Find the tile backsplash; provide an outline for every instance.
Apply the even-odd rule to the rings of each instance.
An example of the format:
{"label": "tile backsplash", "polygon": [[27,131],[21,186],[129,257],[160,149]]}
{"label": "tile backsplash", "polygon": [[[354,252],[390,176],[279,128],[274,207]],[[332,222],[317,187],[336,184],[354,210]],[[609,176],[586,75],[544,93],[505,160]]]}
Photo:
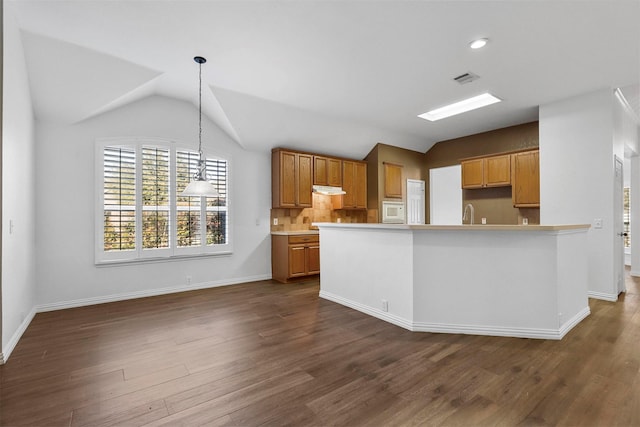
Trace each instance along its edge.
{"label": "tile backsplash", "polygon": [[[366,223],[368,218],[368,213],[364,210],[333,210],[331,204],[331,200],[330,196],[321,195],[313,193],[312,208],[296,209],[271,209],[271,231],[301,231],[313,229],[311,225],[314,222],[331,222],[354,223]],[[278,225],[273,225],[273,221],[276,217],[278,221]]]}

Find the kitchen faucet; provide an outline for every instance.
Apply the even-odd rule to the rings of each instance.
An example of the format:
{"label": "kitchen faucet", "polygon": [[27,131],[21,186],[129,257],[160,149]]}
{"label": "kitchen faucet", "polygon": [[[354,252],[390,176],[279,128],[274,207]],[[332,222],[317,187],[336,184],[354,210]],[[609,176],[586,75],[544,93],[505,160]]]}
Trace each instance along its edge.
{"label": "kitchen faucet", "polygon": [[467,219],[467,215],[468,209],[470,212],[470,223],[468,224],[473,225],[474,223],[474,209],[473,205],[469,203],[465,206],[463,214],[463,221]]}

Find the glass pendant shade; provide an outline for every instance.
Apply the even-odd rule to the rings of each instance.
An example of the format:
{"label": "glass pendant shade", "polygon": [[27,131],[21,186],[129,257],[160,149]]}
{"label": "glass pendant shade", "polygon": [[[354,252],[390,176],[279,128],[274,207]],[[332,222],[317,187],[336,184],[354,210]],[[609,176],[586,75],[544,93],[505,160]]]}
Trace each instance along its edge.
{"label": "glass pendant shade", "polygon": [[200,177],[199,179],[191,181],[181,194],[181,196],[189,196],[196,197],[194,196],[217,197],[220,195],[213,185],[204,179],[205,178]]}

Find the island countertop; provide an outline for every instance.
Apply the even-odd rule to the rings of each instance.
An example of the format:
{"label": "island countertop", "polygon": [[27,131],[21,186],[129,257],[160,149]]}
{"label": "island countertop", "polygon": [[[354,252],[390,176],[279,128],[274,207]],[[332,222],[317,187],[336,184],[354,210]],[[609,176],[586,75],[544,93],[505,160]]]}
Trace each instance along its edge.
{"label": "island countertop", "polygon": [[557,231],[568,230],[587,229],[592,227],[588,224],[532,225],[509,225],[487,224],[483,225],[479,224],[469,225],[418,225],[396,224],[372,223],[315,223],[311,224],[318,227],[354,229],[364,229],[368,228],[381,230],[385,229],[392,230],[433,230],[454,231],[459,230],[506,231]]}

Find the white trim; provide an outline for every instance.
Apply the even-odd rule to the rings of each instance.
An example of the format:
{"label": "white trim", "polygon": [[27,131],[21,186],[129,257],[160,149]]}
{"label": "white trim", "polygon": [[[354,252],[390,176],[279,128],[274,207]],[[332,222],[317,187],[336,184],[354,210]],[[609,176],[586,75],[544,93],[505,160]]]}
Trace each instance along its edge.
{"label": "white trim", "polygon": [[590,309],[588,305],[562,325],[561,324],[560,331],[560,339],[564,337],[567,333],[581,321],[585,318],[590,315]]}
{"label": "white trim", "polygon": [[321,290],[319,296],[324,299],[340,304],[414,332],[444,333],[512,337],[542,339],[560,340],[574,327],[582,320],[590,314],[590,310],[587,306],[557,329],[513,328],[508,328],[496,326],[474,325],[446,324],[419,322],[414,322],[369,306]]}
{"label": "white trim", "polygon": [[37,313],[36,307],[34,307],[25,318],[13,335],[7,344],[6,348],[3,348],[3,352],[0,359],[0,364],[6,363],[18,342]]}
{"label": "white trim", "polygon": [[588,298],[590,298],[608,301],[612,302],[616,302],[618,299],[618,294],[613,294],[600,292],[592,291],[588,291]]}
{"label": "white trim", "polygon": [[149,258],[129,259],[124,259],[108,261],[102,261],[94,264],[97,268],[121,265],[154,263],[160,263],[176,261],[183,261],[187,259],[229,256],[233,255],[233,252],[216,252],[214,253],[205,253],[189,255],[175,255],[168,257]]}
{"label": "white trim", "polygon": [[631,270],[630,273],[630,275],[636,277],[640,277],[640,271],[638,270]]}
{"label": "white trim", "polygon": [[411,321],[378,309],[350,300],[344,298],[328,292],[320,290],[319,297],[351,308],[369,315],[380,319],[405,329],[412,330],[412,323]]}
{"label": "white trim", "polygon": [[494,326],[472,325],[444,324],[437,324],[417,322],[414,325],[414,331],[420,332],[441,333],[457,334],[480,335],[491,336],[514,337],[522,338],[543,339],[560,340],[562,337],[559,330],[549,329],[519,328],[510,328]]}
{"label": "white trim", "polygon": [[635,110],[631,107],[628,101],[622,92],[620,88],[615,88],[614,93],[627,113],[631,116],[636,123],[636,124],[640,126],[640,117],[636,114]]}
{"label": "white trim", "polygon": [[187,286],[181,285],[155,289],[140,291],[88,298],[38,305],[36,308],[38,312],[45,312],[87,306],[106,303],[161,295],[225,286],[264,280],[269,280],[272,278],[271,274],[266,274],[262,275],[250,276],[245,277],[214,281],[195,283]]}

